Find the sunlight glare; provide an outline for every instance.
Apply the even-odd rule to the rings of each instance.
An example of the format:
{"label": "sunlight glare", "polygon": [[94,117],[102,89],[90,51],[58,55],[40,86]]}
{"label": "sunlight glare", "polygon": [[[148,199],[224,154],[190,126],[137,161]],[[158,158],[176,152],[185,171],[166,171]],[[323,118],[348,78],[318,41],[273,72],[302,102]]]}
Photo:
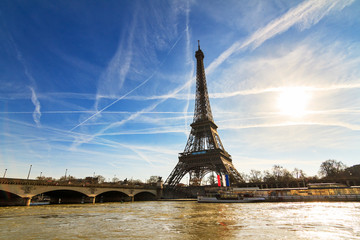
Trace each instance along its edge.
{"label": "sunlight glare", "polygon": [[305,115],[307,111],[307,106],[309,102],[310,98],[310,94],[302,87],[291,87],[287,88],[283,88],[278,97],[277,105],[279,109],[281,114],[287,115],[293,117],[301,117]]}

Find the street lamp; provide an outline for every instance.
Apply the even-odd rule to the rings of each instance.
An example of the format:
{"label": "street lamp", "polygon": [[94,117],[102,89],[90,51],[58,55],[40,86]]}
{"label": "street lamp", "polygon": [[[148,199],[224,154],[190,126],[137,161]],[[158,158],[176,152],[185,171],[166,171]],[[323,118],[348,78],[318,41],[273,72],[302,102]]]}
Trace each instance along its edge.
{"label": "street lamp", "polygon": [[28,174],[27,179],[28,181],[31,171],[32,165],[30,165],[29,171]]}
{"label": "street lamp", "polygon": [[6,168],[4,172],[3,178],[5,178],[5,177],[7,170]]}

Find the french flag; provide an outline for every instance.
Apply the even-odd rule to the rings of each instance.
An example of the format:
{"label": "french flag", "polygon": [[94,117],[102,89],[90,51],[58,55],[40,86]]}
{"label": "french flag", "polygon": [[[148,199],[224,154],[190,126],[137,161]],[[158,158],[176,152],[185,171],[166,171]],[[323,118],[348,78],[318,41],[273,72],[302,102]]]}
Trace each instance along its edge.
{"label": "french flag", "polygon": [[229,177],[228,175],[225,175],[226,182],[226,186],[229,187],[230,186]]}

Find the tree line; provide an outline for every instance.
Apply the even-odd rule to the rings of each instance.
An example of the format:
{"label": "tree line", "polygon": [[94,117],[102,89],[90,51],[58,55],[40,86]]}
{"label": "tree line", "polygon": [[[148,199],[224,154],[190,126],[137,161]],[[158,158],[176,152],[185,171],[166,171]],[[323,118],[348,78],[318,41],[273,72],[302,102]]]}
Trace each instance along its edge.
{"label": "tree line", "polygon": [[115,176],[111,179],[106,180],[106,178],[101,175],[97,175],[92,177],[79,178],[69,175],[66,176],[63,176],[58,179],[52,177],[40,176],[36,177],[36,180],[38,180],[50,183],[82,184],[107,184],[128,185],[144,185],[146,184],[151,185],[155,185],[160,179],[161,181],[161,177],[157,176],[152,176],[144,182],[139,179],[129,179],[125,178],[124,180],[121,180]]}
{"label": "tree line", "polygon": [[[313,176],[309,176],[301,169],[295,168],[291,171],[279,165],[275,165],[269,170],[260,171],[254,169],[250,170],[249,174],[240,173],[243,179],[243,181],[240,185],[248,184],[252,185],[257,184],[266,184],[283,186],[296,185],[301,186],[305,186],[309,183],[324,182],[336,182],[356,179],[360,185],[360,164],[348,167],[340,161],[330,159],[321,163],[318,173],[318,175]],[[217,183],[216,177],[213,175],[209,175],[208,178],[203,181],[203,184],[208,185],[216,185]]]}
{"label": "tree line", "polygon": [[317,182],[320,180],[337,182],[335,181],[346,179],[356,179],[360,180],[360,165],[355,165],[351,167],[347,167],[343,162],[332,159],[330,159],[321,163],[318,173],[318,175],[313,176],[309,176],[302,170],[298,168],[294,168],[294,170],[290,171],[279,165],[274,165],[271,170],[266,170],[262,172],[257,170],[252,169],[249,174],[242,174],[245,183],[284,183],[293,181],[302,182],[300,181],[313,182]]}
{"label": "tree line", "polygon": [[[282,166],[278,165],[274,165],[270,170],[259,171],[254,169],[250,170],[249,174],[241,173],[243,180],[243,184],[278,184],[282,186],[286,186],[293,182],[302,183],[303,187],[308,183],[321,181],[334,182],[341,180],[355,179],[359,185],[360,183],[360,164],[348,167],[340,161],[330,159],[321,163],[318,173],[318,175],[312,176],[308,176],[302,169],[294,168],[291,172]],[[98,175],[91,177],[87,177],[83,179],[79,179],[69,175],[67,176],[62,176],[59,180],[51,177],[40,176],[35,179],[50,182],[55,182],[73,184],[109,184],[132,185],[145,185],[143,184],[155,185],[162,178],[158,176],[152,176],[144,182],[139,179],[128,179],[120,180],[119,178],[115,177],[106,181],[105,177]],[[216,185],[216,177],[213,175],[209,175],[207,179],[203,179],[202,185]]]}

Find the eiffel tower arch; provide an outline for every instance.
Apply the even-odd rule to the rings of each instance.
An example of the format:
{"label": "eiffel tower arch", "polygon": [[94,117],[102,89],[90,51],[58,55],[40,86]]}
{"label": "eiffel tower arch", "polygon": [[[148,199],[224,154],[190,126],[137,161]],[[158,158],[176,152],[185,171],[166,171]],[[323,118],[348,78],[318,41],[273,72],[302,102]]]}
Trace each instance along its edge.
{"label": "eiffel tower arch", "polygon": [[207,173],[214,172],[218,175],[222,176],[229,175],[231,183],[238,183],[243,182],[243,179],[232,163],[232,160],[230,155],[224,148],[217,131],[217,126],[214,122],[211,110],[208,94],[203,60],[204,56],[199,43],[198,50],[194,53],[197,60],[196,87],[195,108],[193,122],[191,125],[191,131],[187,143],[183,152],[179,154],[179,161],[165,182],[165,185],[169,187],[173,187],[177,185],[186,174],[189,173],[190,179],[190,183],[200,183],[203,178]]}

